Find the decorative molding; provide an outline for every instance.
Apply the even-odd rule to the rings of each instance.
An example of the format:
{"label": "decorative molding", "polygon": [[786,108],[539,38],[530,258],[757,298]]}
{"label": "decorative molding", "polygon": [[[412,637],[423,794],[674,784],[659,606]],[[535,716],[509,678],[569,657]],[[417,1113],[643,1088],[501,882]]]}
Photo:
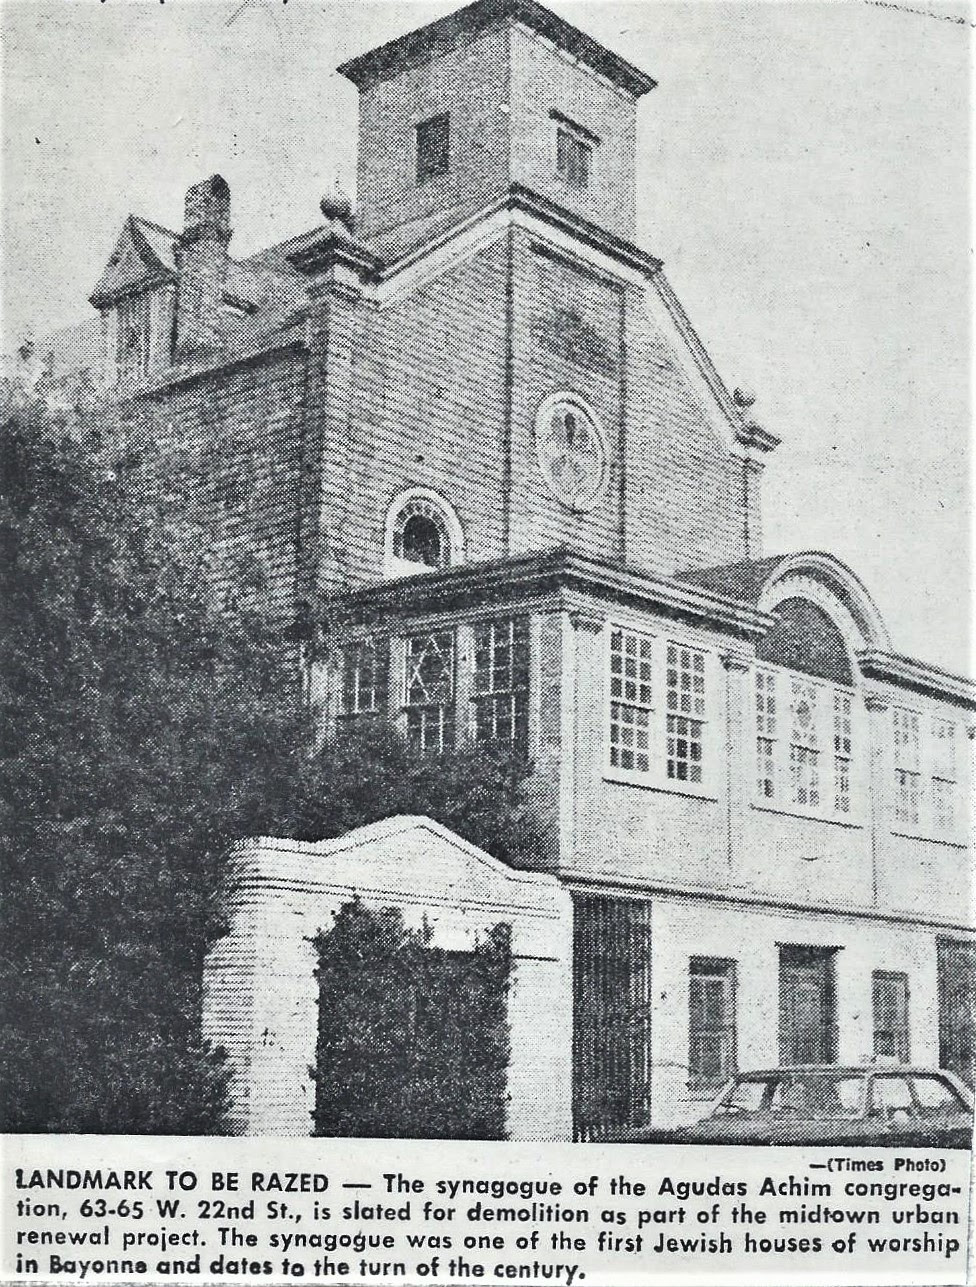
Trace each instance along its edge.
{"label": "decorative molding", "polygon": [[868,649],[857,653],[857,659],[861,672],[865,677],[882,681],[930,695],[970,709],[976,709],[976,683],[932,665],[901,655],[876,649]]}
{"label": "decorative molding", "polygon": [[569,612],[569,618],[574,629],[597,635],[602,632],[606,623],[604,618],[584,610],[576,609]]}
{"label": "decorative molding", "polygon": [[720,654],[720,661],[727,672],[743,673],[747,673],[752,669],[753,659],[745,655],[732,652],[729,652]]}

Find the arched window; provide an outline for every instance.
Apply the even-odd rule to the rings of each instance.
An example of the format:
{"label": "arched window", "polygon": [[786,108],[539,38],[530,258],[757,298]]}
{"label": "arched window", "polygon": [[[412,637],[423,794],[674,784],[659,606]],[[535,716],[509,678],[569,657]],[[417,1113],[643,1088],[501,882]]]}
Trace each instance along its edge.
{"label": "arched window", "polygon": [[416,488],[397,497],[388,513],[386,528],[385,569],[387,577],[405,576],[447,568],[463,561],[463,533],[458,519],[446,501],[428,489]]}

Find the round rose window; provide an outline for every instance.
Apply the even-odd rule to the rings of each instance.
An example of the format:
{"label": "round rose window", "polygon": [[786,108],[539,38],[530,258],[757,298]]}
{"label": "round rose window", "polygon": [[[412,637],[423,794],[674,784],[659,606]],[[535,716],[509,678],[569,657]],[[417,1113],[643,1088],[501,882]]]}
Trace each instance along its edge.
{"label": "round rose window", "polygon": [[559,395],[544,402],[538,414],[536,425],[536,446],[539,465],[549,487],[562,503],[575,510],[585,510],[593,506],[603,491],[607,478],[607,451],[604,436],[595,413],[579,399],[570,395]]}

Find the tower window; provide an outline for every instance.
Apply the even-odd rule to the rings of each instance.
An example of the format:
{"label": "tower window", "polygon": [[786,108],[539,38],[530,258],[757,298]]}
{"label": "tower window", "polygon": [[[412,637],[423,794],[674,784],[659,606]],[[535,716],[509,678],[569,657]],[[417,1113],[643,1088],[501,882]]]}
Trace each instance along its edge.
{"label": "tower window", "polygon": [[586,189],[589,185],[592,157],[592,145],[567,128],[561,126],[557,132],[557,173],[569,186],[578,189]]}
{"label": "tower window", "polygon": [[416,176],[418,185],[447,173],[449,168],[450,156],[450,125],[449,114],[443,113],[416,124]]}
{"label": "tower window", "polygon": [[430,568],[438,568],[444,565],[447,541],[441,527],[433,518],[423,514],[411,514],[405,521],[400,538],[398,554],[405,560],[424,565]]}

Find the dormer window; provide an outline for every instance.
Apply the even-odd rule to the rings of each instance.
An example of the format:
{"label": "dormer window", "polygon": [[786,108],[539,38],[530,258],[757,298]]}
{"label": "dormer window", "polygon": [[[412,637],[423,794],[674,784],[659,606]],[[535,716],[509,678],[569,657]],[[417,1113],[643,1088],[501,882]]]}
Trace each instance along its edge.
{"label": "dormer window", "polygon": [[597,135],[574,122],[554,109],[549,115],[556,123],[556,173],[569,187],[580,190],[585,189],[589,186],[592,169],[593,151],[600,140]]}
{"label": "dormer window", "polygon": [[418,185],[448,173],[450,159],[450,121],[449,114],[443,113],[416,124],[416,176]]}

